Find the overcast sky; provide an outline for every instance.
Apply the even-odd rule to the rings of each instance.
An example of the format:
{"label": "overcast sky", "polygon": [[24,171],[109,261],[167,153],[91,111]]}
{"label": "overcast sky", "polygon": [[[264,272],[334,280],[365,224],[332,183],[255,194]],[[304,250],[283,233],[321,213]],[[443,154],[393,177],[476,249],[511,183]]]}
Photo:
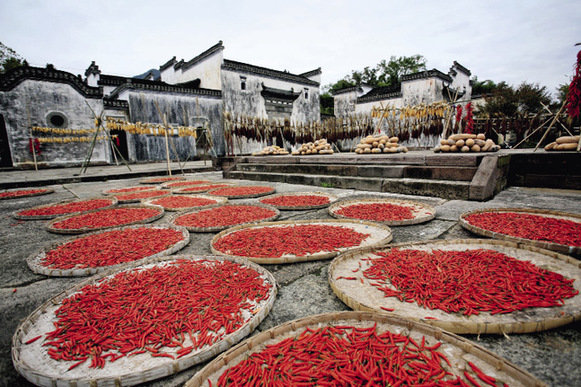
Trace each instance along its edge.
{"label": "overcast sky", "polygon": [[581,42],[581,1],[567,0],[393,1],[292,0],[283,2],[271,0],[234,1],[124,0],[0,0],[0,41],[13,49],[32,65],[43,67],[50,62],[58,69],[81,75],[93,60],[106,75],[134,76],[161,65],[174,56],[187,61],[221,40],[225,47],[224,58],[297,74],[322,67],[322,85],[333,83],[356,70],[374,66],[383,59],[420,54],[427,58],[427,68],[447,72],[455,60],[467,68],[480,80],[505,81],[516,87],[524,81],[545,86],[552,94],[560,84],[569,83]]}

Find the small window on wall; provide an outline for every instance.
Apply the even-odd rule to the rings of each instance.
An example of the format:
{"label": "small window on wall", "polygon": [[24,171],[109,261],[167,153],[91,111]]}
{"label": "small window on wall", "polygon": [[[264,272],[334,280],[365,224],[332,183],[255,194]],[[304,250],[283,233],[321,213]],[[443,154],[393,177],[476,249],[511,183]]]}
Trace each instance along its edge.
{"label": "small window on wall", "polygon": [[63,113],[57,112],[50,112],[47,116],[47,122],[50,127],[59,128],[64,128],[68,126],[68,121],[67,117]]}
{"label": "small window on wall", "polygon": [[309,90],[310,89],[306,88],[304,90],[304,96],[305,100],[308,100],[309,96],[308,92]]}
{"label": "small window on wall", "polygon": [[244,76],[240,76],[241,91],[242,90],[246,90],[246,77]]}

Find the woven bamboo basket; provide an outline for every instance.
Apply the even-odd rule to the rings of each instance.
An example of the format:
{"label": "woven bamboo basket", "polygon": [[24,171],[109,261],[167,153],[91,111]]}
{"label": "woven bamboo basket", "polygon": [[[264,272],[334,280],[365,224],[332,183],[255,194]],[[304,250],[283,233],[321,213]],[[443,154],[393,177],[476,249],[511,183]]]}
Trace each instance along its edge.
{"label": "woven bamboo basket", "polygon": [[155,192],[156,196],[148,198],[146,199],[150,199],[154,198],[157,199],[168,196],[172,193],[171,192],[167,190],[162,190],[164,191],[157,189],[159,190],[155,190],[141,191],[132,193],[122,194],[118,194],[110,195],[118,198],[119,204],[140,203],[145,199],[141,198],[124,199],[123,196],[128,195],[147,192],[148,194],[154,192]]}
{"label": "woven bamboo basket", "polygon": [[54,224],[59,222],[76,216],[80,216],[100,211],[102,210],[96,210],[87,212],[81,215],[77,214],[59,217],[49,222],[46,226],[47,231],[59,234],[71,234],[71,235],[91,232],[136,224],[144,224],[153,222],[163,217],[164,215],[164,210],[162,206],[144,205],[122,205],[114,208],[130,208],[157,209],[158,213],[154,216],[141,220],[135,221],[122,225],[117,225],[109,227],[105,227],[89,228],[90,227],[75,229],[59,229],[54,227]]}
{"label": "woven bamboo basket", "polygon": [[[172,181],[164,183],[161,184],[161,188],[164,189],[180,189],[192,186],[200,185],[204,185],[212,183],[211,181],[207,180],[192,180],[182,179],[184,180],[176,181]],[[174,183],[177,183],[181,185],[174,185]],[[182,184],[186,184],[187,185],[182,185]]]}
{"label": "woven bamboo basket", "polygon": [[[135,186],[119,188],[109,189],[102,191],[102,194],[108,196],[106,195],[126,194],[146,191],[153,190],[157,190],[160,188],[156,186],[147,186],[143,185],[141,186]],[[121,192],[115,192],[118,190],[127,190],[129,191]]]}
{"label": "woven bamboo basket", "polygon": [[[275,301],[277,290],[276,282],[272,274],[260,266],[246,260],[234,257],[225,257],[189,255],[153,258],[139,263],[131,263],[89,278],[70,288],[44,303],[20,323],[13,337],[11,354],[15,369],[29,381],[39,386],[93,387],[98,386],[130,386],[169,376],[203,362],[208,361],[237,343],[252,332],[269,313]],[[226,336],[221,340],[175,360],[164,357],[152,357],[147,353],[122,358],[113,363],[109,363],[103,368],[78,368],[68,371],[68,367],[75,362],[61,362],[51,359],[42,345],[42,339],[29,344],[24,344],[30,339],[54,329],[53,323],[54,314],[64,299],[80,291],[84,286],[96,283],[104,278],[129,269],[165,263],[179,259],[200,260],[227,260],[249,267],[259,273],[264,280],[272,285],[268,297],[259,304],[255,314],[241,327],[235,332]]]}
{"label": "woven bamboo basket", "polygon": [[162,184],[168,182],[175,182],[183,180],[186,180],[186,177],[180,176],[182,177],[175,177],[166,176],[162,177],[156,177],[145,179],[139,180],[139,183],[147,185],[148,184]]}
{"label": "woven bamboo basket", "polygon": [[209,184],[205,184],[198,186],[192,186],[179,189],[173,189],[171,193],[178,194],[195,194],[207,192],[217,187],[214,187],[220,185],[219,189],[220,188],[227,187],[235,185],[234,183],[224,182],[213,182]]}
{"label": "woven bamboo basket", "polygon": [[272,205],[280,210],[308,210],[326,208],[337,200],[338,200],[337,196],[321,192],[291,192],[287,193],[282,193],[270,195],[258,200],[265,204],[269,204],[264,202],[269,199],[272,199],[280,197],[293,196],[300,196],[304,195],[313,196],[320,196],[328,198],[330,202],[319,205],[305,206],[294,206]]}
{"label": "woven bamboo basket", "polygon": [[460,216],[459,221],[460,225],[466,229],[478,235],[496,239],[528,244],[545,249],[556,251],[561,253],[581,255],[581,246],[573,246],[516,237],[504,234],[494,232],[474,226],[466,221],[465,217],[474,214],[488,212],[512,212],[543,216],[569,220],[579,223],[581,223],[581,215],[577,214],[557,211],[536,209],[514,208],[491,208],[472,211],[464,213]]}
{"label": "woven bamboo basket", "polygon": [[21,213],[28,210],[34,210],[71,203],[88,201],[93,200],[106,200],[110,202],[110,204],[106,206],[98,208],[102,210],[114,207],[119,203],[116,197],[93,197],[95,198],[65,200],[54,203],[36,206],[23,210],[18,211],[13,213],[13,218],[21,220],[48,220],[56,218],[60,216],[75,214],[79,214],[84,213],[89,211],[70,212],[72,213],[49,215],[22,215]]}
{"label": "woven bamboo basket", "polygon": [[97,274],[107,270],[114,270],[121,267],[124,263],[108,266],[67,269],[59,269],[49,268],[43,265],[42,262],[48,252],[62,245],[84,238],[99,234],[112,231],[120,231],[128,229],[147,228],[172,229],[182,233],[183,239],[168,248],[153,255],[142,258],[133,262],[141,262],[153,258],[167,256],[175,253],[189,244],[190,238],[189,232],[183,227],[167,224],[161,224],[159,225],[135,225],[131,226],[114,228],[96,232],[85,234],[62,241],[52,243],[44,247],[39,251],[31,255],[27,259],[27,264],[32,271],[38,274],[49,276],[64,277],[87,276]]}
{"label": "woven bamboo basket", "polygon": [[[448,313],[438,309],[429,309],[421,307],[414,303],[403,302],[394,297],[385,297],[384,293],[371,285],[369,280],[361,274],[371,263],[362,260],[373,256],[375,252],[384,251],[395,248],[402,249],[416,249],[426,251],[438,250],[465,251],[471,249],[491,249],[520,260],[529,261],[538,266],[558,273],[575,281],[573,285],[577,290],[581,290],[581,263],[567,256],[532,246],[503,241],[480,239],[461,239],[394,244],[381,248],[364,248],[349,251],[338,256],[329,266],[328,277],[330,285],[335,294],[350,308],[360,311],[370,311],[397,315],[417,321],[421,321],[458,334],[504,334],[537,332],[562,326],[581,319],[581,294],[566,300],[564,306],[545,308],[530,308],[510,313],[492,315],[486,311],[476,315],[466,316],[460,313]],[[357,280],[337,279],[342,276],[355,277]],[[393,309],[393,312],[388,312],[381,308]]]}
{"label": "woven bamboo basket", "polygon": [[335,218],[344,219],[356,219],[339,214],[338,211],[345,207],[361,204],[374,204],[372,203],[398,205],[413,208],[414,216],[412,219],[385,221],[376,221],[391,226],[400,226],[418,224],[427,222],[433,219],[435,215],[435,210],[430,206],[424,203],[406,200],[381,198],[358,198],[356,199],[349,199],[334,203],[328,209],[328,213]]}
{"label": "woven bamboo basket", "polygon": [[27,197],[39,196],[49,194],[55,192],[53,191],[55,190],[46,188],[30,189],[24,189],[20,188],[22,189],[4,190],[3,189],[2,193],[8,192],[23,191],[33,191],[42,190],[42,192],[30,193],[21,194],[17,196],[9,197],[4,197],[0,196],[0,200],[4,200],[17,199]]}
{"label": "woven bamboo basket", "polygon": [[[219,255],[229,255],[214,248],[215,243],[221,238],[229,234],[243,229],[252,228],[279,227],[298,225],[325,225],[346,227],[362,233],[370,233],[371,236],[364,240],[359,247],[382,246],[387,245],[393,239],[391,229],[387,226],[372,222],[348,220],[328,219],[318,219],[314,220],[285,221],[269,222],[263,222],[255,224],[236,226],[225,230],[216,235],[211,242],[211,248],[213,253]],[[251,261],[262,264],[277,264],[320,260],[329,259],[335,257],[341,252],[345,251],[354,247],[347,247],[343,248],[338,248],[337,251],[323,251],[303,256],[293,255],[289,254],[278,257],[259,258],[257,257],[241,257]]]}
{"label": "woven bamboo basket", "polygon": [[[223,188],[230,188],[228,187],[223,187],[215,189],[208,191],[208,195],[217,196],[228,197],[226,198],[230,199],[256,198],[272,194],[277,190],[271,186],[269,191],[251,194],[243,194],[221,195],[218,191]],[[235,186],[234,188],[253,188],[258,186]]]}
{"label": "woven bamboo basket", "polygon": [[[272,221],[276,219],[280,216],[280,211],[275,207],[259,203],[245,203],[235,204],[229,203],[227,204],[218,204],[206,206],[203,208],[198,208],[179,212],[170,216],[168,222],[171,224],[177,225],[176,223],[177,219],[183,216],[209,210],[214,208],[227,207],[236,207],[243,206],[264,208],[274,212],[273,216],[264,219],[246,222],[238,224],[228,225],[224,226],[206,227],[182,226],[180,227],[184,227],[191,232],[217,232],[236,226]],[[220,198],[215,196],[213,197]]]}
{"label": "woven bamboo basket", "polygon": [[228,369],[246,359],[252,354],[262,351],[266,346],[275,344],[287,338],[297,337],[308,328],[313,330],[329,326],[352,326],[362,328],[369,328],[375,326],[379,333],[387,331],[411,337],[417,342],[421,342],[423,337],[428,345],[441,344],[437,351],[445,354],[451,363],[448,371],[459,376],[463,375],[463,370],[469,370],[468,362],[473,363],[486,374],[511,386],[541,387],[547,384],[503,358],[465,338],[423,323],[399,317],[367,312],[337,312],[311,316],[287,322],[249,338],[215,358],[197,373],[186,383],[184,387],[205,387],[210,385],[215,386],[220,376]]}
{"label": "woven bamboo basket", "polygon": [[[159,198],[150,199],[142,200],[142,203],[146,205],[158,205],[163,207],[165,211],[175,212],[179,211],[183,211],[191,209],[199,209],[206,208],[213,205],[218,204],[226,204],[228,201],[228,199],[224,197],[211,196],[205,195],[180,195],[178,197],[196,198],[201,199],[206,199],[214,201],[214,203],[202,206],[184,207],[173,207],[161,204],[155,203]],[[163,198],[166,198],[178,195],[169,195]]]}

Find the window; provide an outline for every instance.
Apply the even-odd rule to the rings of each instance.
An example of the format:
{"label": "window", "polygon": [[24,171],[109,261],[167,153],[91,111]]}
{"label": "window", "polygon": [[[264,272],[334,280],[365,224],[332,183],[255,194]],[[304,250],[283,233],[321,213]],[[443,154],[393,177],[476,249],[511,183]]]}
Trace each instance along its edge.
{"label": "window", "polygon": [[304,94],[305,100],[308,100],[308,93],[309,89],[307,88],[304,89]]}
{"label": "window", "polygon": [[246,90],[246,77],[244,76],[240,76],[241,88],[241,90]]}
{"label": "window", "polygon": [[59,128],[64,128],[68,126],[68,121],[67,116],[60,112],[50,112],[47,116],[47,121],[50,127]]}

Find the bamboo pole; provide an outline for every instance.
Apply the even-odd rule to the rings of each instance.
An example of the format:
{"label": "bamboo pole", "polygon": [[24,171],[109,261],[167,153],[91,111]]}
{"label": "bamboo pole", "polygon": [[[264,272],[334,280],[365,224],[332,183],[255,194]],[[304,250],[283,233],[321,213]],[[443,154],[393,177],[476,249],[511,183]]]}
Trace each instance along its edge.
{"label": "bamboo pole", "polygon": [[556,122],[558,118],[565,106],[565,103],[563,103],[563,104],[559,110],[555,115],[551,123],[545,132],[543,136],[535,148],[534,151],[536,151],[547,135],[550,130],[553,126],[555,122]]}

